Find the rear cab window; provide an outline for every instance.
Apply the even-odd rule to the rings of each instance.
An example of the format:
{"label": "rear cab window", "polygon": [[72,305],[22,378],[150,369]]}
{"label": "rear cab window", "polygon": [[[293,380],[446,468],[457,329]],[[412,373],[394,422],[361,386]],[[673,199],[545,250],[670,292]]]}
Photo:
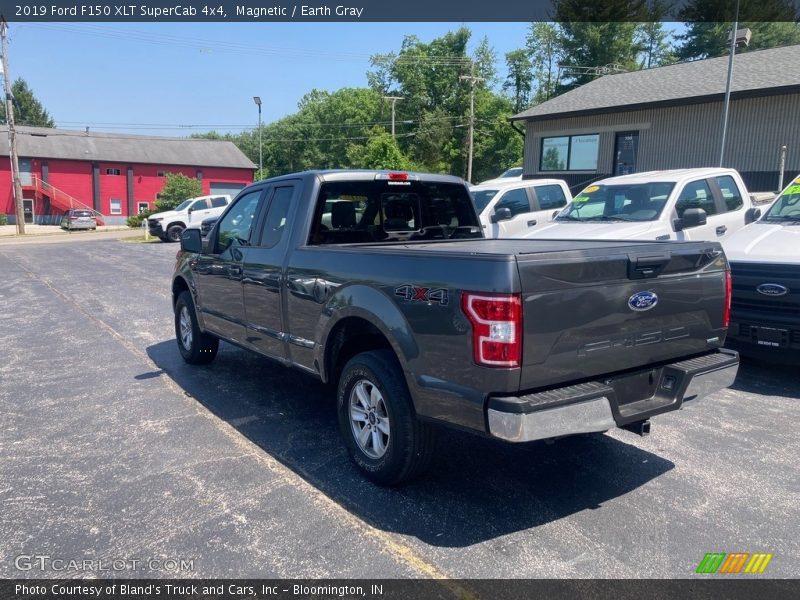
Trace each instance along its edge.
{"label": "rear cab window", "polygon": [[325,182],[320,188],[308,241],[309,245],[363,243],[470,238],[483,238],[469,193],[463,184],[413,180],[391,181],[377,179],[373,180]]}

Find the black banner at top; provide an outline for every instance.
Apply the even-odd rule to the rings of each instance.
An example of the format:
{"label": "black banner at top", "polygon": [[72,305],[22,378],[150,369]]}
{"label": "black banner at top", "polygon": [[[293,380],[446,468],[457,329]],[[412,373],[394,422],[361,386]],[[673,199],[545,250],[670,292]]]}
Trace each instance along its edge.
{"label": "black banner at top", "polygon": [[650,0],[407,0],[400,2],[381,0],[142,0],[115,1],[93,0],[86,2],[74,0],[2,0],[2,16],[9,22],[336,22],[522,22],[545,21],[570,22],[732,22],[738,17],[739,22],[797,22],[800,18],[800,3],[796,0],[676,0],[669,2]]}

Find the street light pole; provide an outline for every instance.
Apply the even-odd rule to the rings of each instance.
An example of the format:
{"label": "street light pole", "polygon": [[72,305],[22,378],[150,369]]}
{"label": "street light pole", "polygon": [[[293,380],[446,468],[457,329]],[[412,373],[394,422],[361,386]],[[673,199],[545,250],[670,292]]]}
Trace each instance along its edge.
{"label": "street light pole", "polygon": [[741,35],[738,30],[738,21],[740,0],[737,0],[733,25],[730,35],[730,42],[731,40],[728,68],[723,114],[722,129],[720,152],[719,167],[723,166],[726,145],[727,129],[729,115],[730,95],[736,46],[740,41],[748,46],[750,39],[750,29],[743,29]]}
{"label": "street light pole", "polygon": [[254,96],[253,98],[255,103],[258,107],[258,120],[259,142],[259,178],[263,178],[263,161],[262,138],[262,102],[260,96]]}
{"label": "street light pole", "polygon": [[403,97],[393,96],[382,96],[386,100],[391,100],[391,134],[394,139],[395,136],[395,107],[396,101],[405,99]]}

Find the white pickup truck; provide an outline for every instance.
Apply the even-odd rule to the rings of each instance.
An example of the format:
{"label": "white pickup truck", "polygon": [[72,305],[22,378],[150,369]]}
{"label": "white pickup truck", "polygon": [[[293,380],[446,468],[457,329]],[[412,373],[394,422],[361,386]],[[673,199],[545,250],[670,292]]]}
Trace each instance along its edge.
{"label": "white pickup truck", "polygon": [[746,354],[762,354],[774,359],[797,361],[800,356],[800,249],[800,175],[783,190],[761,219],[725,239],[723,246],[731,266],[733,286],[731,323],[728,332],[728,343]]}
{"label": "white pickup truck", "polygon": [[714,168],[695,168],[646,172],[603,179],[588,186],[563,210],[549,223],[541,224],[515,237],[559,239],[719,240],[754,221],[760,214],[760,209],[753,207],[752,200],[738,172],[732,169]]}
{"label": "white pickup truck", "polygon": [[518,180],[510,179],[505,181],[497,180],[470,187],[470,192],[481,222],[484,236],[490,238],[500,238],[517,237],[539,224],[549,222],[573,198],[565,181],[558,179],[538,179]]}
{"label": "white pickup truck", "polygon": [[200,228],[202,221],[207,218],[220,216],[232,199],[230,195],[211,195],[187,199],[181,203],[173,210],[153,214],[148,217],[148,230],[150,234],[158,237],[164,242],[179,242],[184,229],[191,227]]}

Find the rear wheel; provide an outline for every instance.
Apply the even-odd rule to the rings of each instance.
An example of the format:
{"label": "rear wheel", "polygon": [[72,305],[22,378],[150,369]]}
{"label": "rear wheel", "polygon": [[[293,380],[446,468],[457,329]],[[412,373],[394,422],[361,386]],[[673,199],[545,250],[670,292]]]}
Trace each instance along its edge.
{"label": "rear wheel", "polygon": [[181,235],[185,228],[180,225],[174,225],[169,227],[166,234],[167,241],[172,242],[179,242],[181,238]]}
{"label": "rear wheel", "polygon": [[411,399],[402,372],[394,354],[387,350],[364,352],[351,359],[344,368],[338,386],[337,403],[340,431],[351,457],[363,474],[377,484],[390,486],[405,483],[422,474],[429,465],[434,452],[435,432],[431,425],[419,421],[413,411]]}
{"label": "rear wheel", "polygon": [[178,346],[181,354],[186,363],[198,365],[207,364],[213,361],[218,351],[219,339],[200,330],[192,297],[189,291],[183,291],[177,299],[175,307],[175,329]]}

